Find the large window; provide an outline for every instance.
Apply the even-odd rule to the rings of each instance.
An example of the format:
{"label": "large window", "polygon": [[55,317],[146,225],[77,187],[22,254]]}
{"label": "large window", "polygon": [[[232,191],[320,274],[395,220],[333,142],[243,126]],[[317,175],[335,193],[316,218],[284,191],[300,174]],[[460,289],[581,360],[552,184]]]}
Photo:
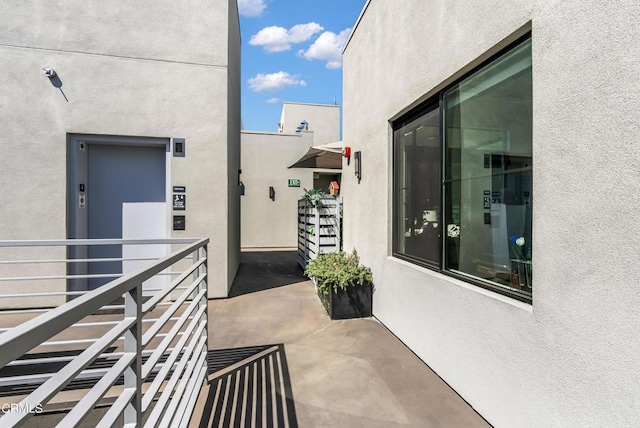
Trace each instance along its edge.
{"label": "large window", "polygon": [[532,289],[531,219],[532,215],[532,100],[531,40],[526,39],[394,123],[394,224],[393,247],[394,255],[456,276],[526,301],[531,299]]}

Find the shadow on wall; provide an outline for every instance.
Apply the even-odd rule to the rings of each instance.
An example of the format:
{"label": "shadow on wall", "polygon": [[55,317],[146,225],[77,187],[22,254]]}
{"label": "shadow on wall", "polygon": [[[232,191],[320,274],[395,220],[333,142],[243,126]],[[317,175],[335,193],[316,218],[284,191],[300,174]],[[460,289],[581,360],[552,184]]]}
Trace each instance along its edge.
{"label": "shadow on wall", "polygon": [[67,103],[69,101],[66,95],[62,89],[63,84],[56,72],[50,69],[42,69],[45,70],[45,74],[49,79],[50,83],[56,88],[58,88]]}
{"label": "shadow on wall", "polygon": [[297,251],[253,251],[249,252],[242,252],[240,268],[229,293],[229,298],[306,281],[308,280],[303,274],[302,270],[297,263]]}

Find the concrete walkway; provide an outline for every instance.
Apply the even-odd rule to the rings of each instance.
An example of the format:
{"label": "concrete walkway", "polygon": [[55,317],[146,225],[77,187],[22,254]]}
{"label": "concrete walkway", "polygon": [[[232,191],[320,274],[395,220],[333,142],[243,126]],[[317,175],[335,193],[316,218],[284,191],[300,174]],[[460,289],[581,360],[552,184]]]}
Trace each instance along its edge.
{"label": "concrete walkway", "polygon": [[[478,414],[380,323],[374,318],[331,322],[313,289],[313,284],[305,278],[297,265],[294,252],[243,252],[242,264],[229,298],[211,301],[209,309],[210,329],[210,350],[221,349],[222,365],[237,363],[238,374],[221,383],[212,384],[200,427],[237,425],[248,426],[251,416],[240,416],[250,401],[246,396],[260,397],[255,391],[273,391],[275,399],[258,398],[258,405],[254,404],[254,424],[267,418],[281,421],[264,426],[337,427],[482,427],[489,426]],[[254,351],[259,358],[269,358],[266,363],[242,364],[237,361]],[[268,408],[257,412],[257,422],[255,409],[260,406]],[[261,379],[266,379],[266,386],[260,387]],[[226,413],[221,410],[225,405],[231,409]],[[248,379],[258,376],[258,381]],[[238,391],[233,399],[233,389]]]}

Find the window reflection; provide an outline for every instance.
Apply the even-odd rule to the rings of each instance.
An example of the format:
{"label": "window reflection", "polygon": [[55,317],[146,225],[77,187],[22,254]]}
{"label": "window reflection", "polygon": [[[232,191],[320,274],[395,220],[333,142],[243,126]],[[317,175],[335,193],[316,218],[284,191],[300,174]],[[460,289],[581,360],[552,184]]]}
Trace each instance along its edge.
{"label": "window reflection", "polygon": [[528,41],[444,94],[446,164],[445,175],[446,222],[460,227],[457,236],[447,235],[445,242],[446,254],[445,269],[493,282],[526,293],[531,293],[531,258],[532,166],[532,107],[530,41]]}

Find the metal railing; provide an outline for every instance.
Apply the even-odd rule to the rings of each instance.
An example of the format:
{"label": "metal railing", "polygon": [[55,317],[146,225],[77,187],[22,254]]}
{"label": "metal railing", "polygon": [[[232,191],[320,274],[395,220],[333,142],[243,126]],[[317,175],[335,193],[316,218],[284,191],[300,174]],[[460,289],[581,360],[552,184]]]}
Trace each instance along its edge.
{"label": "metal railing", "polygon": [[[62,411],[64,416],[57,426],[66,428],[78,426],[84,421],[92,426],[109,427],[115,424],[128,427],[155,426],[187,426],[207,372],[207,239],[174,239],[170,240],[69,240],[47,241],[0,241],[0,256],[12,259],[0,261],[0,305],[3,300],[14,302],[0,313],[0,383],[0,427],[20,426],[30,417],[52,410]],[[143,257],[133,259],[124,257],[86,258],[31,258],[35,248],[45,247],[53,253],[80,253],[69,249],[81,246],[182,245],[180,249],[158,259]],[[99,263],[123,262],[133,260],[149,264],[130,273],[86,274],[87,269],[71,269],[67,267]],[[107,277],[115,279],[92,290],[69,290],[73,281]],[[143,293],[143,283],[153,278],[162,278],[161,287]],[[56,308],[36,307],[46,298],[63,300]],[[49,269],[38,275],[38,267],[63,264],[63,268]],[[22,249],[27,249],[26,260],[15,255]],[[29,291],[9,292],[11,285]],[[46,282],[49,286],[38,291],[39,282]],[[38,305],[29,305],[30,298],[39,301]]]}

